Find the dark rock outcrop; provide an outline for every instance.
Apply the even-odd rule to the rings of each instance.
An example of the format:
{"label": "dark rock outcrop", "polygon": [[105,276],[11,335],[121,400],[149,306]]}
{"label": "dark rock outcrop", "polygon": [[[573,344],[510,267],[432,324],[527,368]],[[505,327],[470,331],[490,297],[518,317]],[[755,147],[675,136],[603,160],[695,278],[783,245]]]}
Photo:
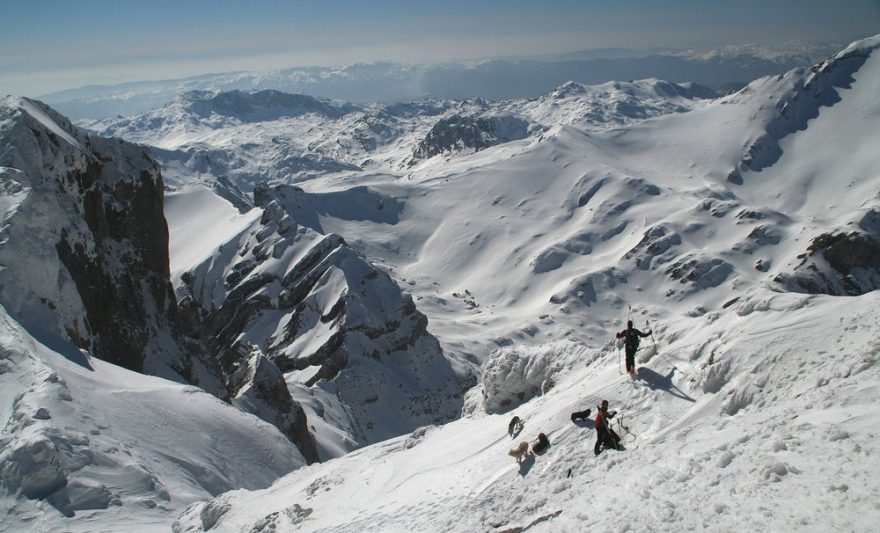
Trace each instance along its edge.
{"label": "dark rock outcrop", "polygon": [[[98,357],[129,369],[202,385],[214,393],[218,384],[213,364],[200,360],[176,327],[177,306],[169,276],[168,231],[163,212],[163,185],[158,165],[142,147],[119,140],[87,135],[45,105],[32,100],[7,97],[0,108],[0,154],[0,185],[10,199],[2,213],[3,224],[0,260],[5,267],[0,274],[0,301],[34,336],[57,347],[69,343]],[[73,360],[80,356],[72,350],[63,349]]]}
{"label": "dark rock outcrop", "polygon": [[496,145],[528,137],[528,122],[520,118],[508,115],[482,116],[465,116],[457,114],[438,121],[414,150],[410,164],[414,164],[420,160],[429,158],[442,153],[471,149],[476,152]]}
{"label": "dark rock outcrop", "polygon": [[793,273],[781,273],[773,279],[789,290],[816,294],[845,295],[859,295],[880,289],[880,233],[875,222],[880,216],[880,210],[874,208],[866,213],[855,230],[824,233],[814,238],[804,254],[800,255],[801,262],[796,266]]}
{"label": "dark rock outcrop", "polygon": [[249,412],[278,427],[289,440],[294,443],[309,464],[320,461],[315,440],[308,429],[306,414],[301,406],[292,399],[283,375],[276,365],[261,353],[255,352],[243,358],[240,365],[230,378],[231,403],[243,411]]}

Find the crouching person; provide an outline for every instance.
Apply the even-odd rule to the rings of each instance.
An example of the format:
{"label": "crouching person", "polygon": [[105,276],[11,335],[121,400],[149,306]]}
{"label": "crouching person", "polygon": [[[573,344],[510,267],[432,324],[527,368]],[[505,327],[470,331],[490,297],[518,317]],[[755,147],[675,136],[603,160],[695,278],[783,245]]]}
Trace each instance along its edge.
{"label": "crouching person", "polygon": [[608,421],[614,417],[616,413],[615,411],[608,412],[608,400],[602,400],[597,412],[595,420],[595,427],[597,434],[597,438],[594,449],[594,453],[598,456],[601,452],[602,447],[614,449],[619,449],[619,443],[620,439],[610,426]]}

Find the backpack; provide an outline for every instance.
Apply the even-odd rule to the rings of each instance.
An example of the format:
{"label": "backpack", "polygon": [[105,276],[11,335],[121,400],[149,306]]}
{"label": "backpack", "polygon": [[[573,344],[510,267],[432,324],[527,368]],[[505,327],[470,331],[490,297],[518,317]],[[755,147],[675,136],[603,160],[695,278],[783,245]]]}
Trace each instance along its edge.
{"label": "backpack", "polygon": [[638,349],[640,342],[639,335],[635,329],[631,330],[627,330],[625,338],[625,343],[627,348],[634,351]]}

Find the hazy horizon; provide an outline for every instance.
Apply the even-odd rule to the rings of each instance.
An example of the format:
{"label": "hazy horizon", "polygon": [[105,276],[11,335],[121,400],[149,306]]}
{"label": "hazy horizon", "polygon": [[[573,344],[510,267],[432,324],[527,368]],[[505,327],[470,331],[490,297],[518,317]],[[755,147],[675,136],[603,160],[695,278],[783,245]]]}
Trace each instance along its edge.
{"label": "hazy horizon", "polygon": [[646,0],[610,5],[571,0],[553,0],[538,4],[524,0],[434,3],[393,0],[324,3],[260,0],[246,5],[195,0],[181,4],[165,0],[150,3],[47,0],[39,3],[19,1],[8,2],[0,26],[0,45],[4,51],[0,64],[0,93],[35,96],[86,86],[189,77],[214,72],[261,71],[302,66],[339,66],[354,63],[384,61],[423,63],[557,54],[604,48],[648,49],[658,47],[688,47],[698,42],[708,46],[753,43],[775,46],[790,41],[817,42],[848,42],[880,31],[880,0],[854,0],[841,5],[826,0],[782,0],[768,4],[751,0],[733,5],[712,1],[678,0],[661,3]]}

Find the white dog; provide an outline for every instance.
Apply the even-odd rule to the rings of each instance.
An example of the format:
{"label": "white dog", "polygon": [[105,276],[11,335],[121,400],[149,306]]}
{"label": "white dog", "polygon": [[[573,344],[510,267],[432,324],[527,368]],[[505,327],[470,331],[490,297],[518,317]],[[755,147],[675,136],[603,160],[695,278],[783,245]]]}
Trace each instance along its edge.
{"label": "white dog", "polygon": [[529,445],[527,441],[523,441],[513,448],[509,450],[508,454],[516,459],[517,463],[521,463],[525,459],[529,452]]}

